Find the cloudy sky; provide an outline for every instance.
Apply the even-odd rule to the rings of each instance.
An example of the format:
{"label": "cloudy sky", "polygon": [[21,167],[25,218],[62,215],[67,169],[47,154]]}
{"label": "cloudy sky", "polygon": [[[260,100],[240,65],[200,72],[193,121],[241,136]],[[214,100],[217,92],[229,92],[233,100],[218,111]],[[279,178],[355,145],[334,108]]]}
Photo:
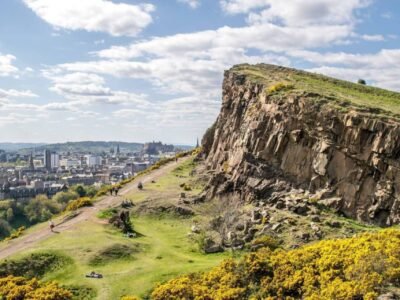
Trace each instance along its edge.
{"label": "cloudy sky", "polygon": [[54,142],[88,140],[112,140],[135,141],[161,140],[172,143],[193,144],[214,121],[219,112],[223,71],[234,64],[266,62],[305,69],[354,81],[363,77],[369,84],[400,91],[400,2],[395,0],[143,0],[9,0],[0,2],[0,142]]}

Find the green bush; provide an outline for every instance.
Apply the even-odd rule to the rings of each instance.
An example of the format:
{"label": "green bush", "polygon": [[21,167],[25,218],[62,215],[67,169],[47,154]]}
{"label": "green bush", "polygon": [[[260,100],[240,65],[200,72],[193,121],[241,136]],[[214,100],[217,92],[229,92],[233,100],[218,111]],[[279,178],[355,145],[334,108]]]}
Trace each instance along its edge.
{"label": "green bush", "polygon": [[44,276],[47,272],[62,268],[64,266],[71,263],[71,261],[69,258],[53,253],[35,253],[20,259],[14,260],[6,260],[0,264],[0,277],[15,276],[20,276],[28,278],[40,277]]}
{"label": "green bush", "polygon": [[33,199],[28,202],[24,209],[26,216],[31,223],[36,223],[46,221],[50,219],[54,214],[61,212],[61,205],[53,200],[49,199],[44,195],[39,195]]}
{"label": "green bush", "polygon": [[252,246],[263,247],[268,248],[272,250],[279,248],[279,242],[275,239],[272,237],[268,235],[264,235],[257,238],[252,241]]}
{"label": "green bush", "polygon": [[61,204],[68,204],[70,201],[78,199],[80,197],[79,194],[74,191],[68,191],[66,192],[60,192],[53,196],[53,200]]}

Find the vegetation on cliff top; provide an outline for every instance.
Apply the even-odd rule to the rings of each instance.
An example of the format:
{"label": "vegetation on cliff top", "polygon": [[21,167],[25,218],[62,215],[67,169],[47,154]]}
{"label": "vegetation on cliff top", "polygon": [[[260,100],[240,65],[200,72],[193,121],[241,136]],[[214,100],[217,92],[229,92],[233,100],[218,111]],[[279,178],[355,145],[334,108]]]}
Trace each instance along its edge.
{"label": "vegetation on cliff top", "polygon": [[[400,117],[400,93],[337,79],[314,73],[307,72],[294,69],[264,64],[252,65],[244,64],[233,67],[231,71],[235,73],[245,75],[250,80],[264,84],[267,90],[278,84],[291,85],[291,93],[295,92],[299,94],[308,93],[312,99],[318,97],[342,109],[353,108],[368,113]],[[354,82],[358,81],[355,77]]]}

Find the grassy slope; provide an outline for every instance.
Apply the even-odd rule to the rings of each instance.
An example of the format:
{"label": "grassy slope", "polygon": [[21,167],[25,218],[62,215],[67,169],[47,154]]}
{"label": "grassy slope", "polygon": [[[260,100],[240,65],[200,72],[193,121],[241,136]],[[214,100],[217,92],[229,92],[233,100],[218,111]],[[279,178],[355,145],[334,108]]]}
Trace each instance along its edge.
{"label": "grassy slope", "polygon": [[390,91],[374,87],[362,85],[332,78],[318,74],[310,73],[293,69],[261,64],[262,65],[239,65],[232,68],[233,72],[247,75],[249,79],[265,84],[268,87],[280,82],[294,84],[294,92],[300,93],[304,92],[317,94],[323,99],[340,108],[351,107],[379,115],[386,116],[400,117],[400,93]]}
{"label": "grassy slope", "polygon": [[[176,276],[180,274],[208,269],[217,264],[229,254],[205,255],[198,252],[196,247],[188,240],[187,235],[192,223],[190,219],[175,219],[168,217],[161,218],[141,216],[133,218],[134,228],[144,236],[136,239],[127,239],[99,219],[95,220],[89,220],[70,231],[59,234],[41,243],[29,252],[53,250],[69,256],[73,258],[74,263],[67,268],[47,275],[44,280],[56,280],[63,284],[86,285],[95,288],[98,293],[97,299],[117,299],[124,294],[144,296],[158,283]],[[190,160],[180,169],[167,175],[154,184],[146,186],[143,192],[133,192],[129,197],[137,202],[153,196],[163,195],[168,198],[180,193],[179,186],[181,182],[187,182],[189,173],[192,168]],[[89,260],[98,252],[115,243],[122,244],[139,243],[144,251],[134,255],[133,259],[118,261],[102,266],[93,267],[88,264]],[[105,277],[101,280],[85,279],[84,274],[94,271],[102,273]],[[190,193],[197,193],[196,189]]]}

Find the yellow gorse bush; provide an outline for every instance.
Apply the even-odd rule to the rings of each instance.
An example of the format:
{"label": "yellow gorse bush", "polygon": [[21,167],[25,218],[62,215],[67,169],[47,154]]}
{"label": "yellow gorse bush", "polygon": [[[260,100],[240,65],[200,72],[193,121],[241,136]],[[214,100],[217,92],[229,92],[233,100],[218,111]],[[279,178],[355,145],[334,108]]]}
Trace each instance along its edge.
{"label": "yellow gorse bush", "polygon": [[267,92],[270,94],[275,93],[280,91],[284,91],[294,89],[294,85],[293,84],[289,84],[280,82],[276,84],[269,87],[268,86]]}
{"label": "yellow gorse bush", "polygon": [[295,299],[318,300],[339,299],[337,300],[358,299],[368,300],[376,298],[383,288],[391,285],[400,286],[400,231],[393,229],[381,231],[377,233],[366,233],[347,239],[322,241],[318,243],[289,251],[280,249],[273,251],[267,248],[247,255],[239,261],[227,260],[217,267],[206,273],[192,274],[177,278],[157,287],[152,294],[152,299],[159,300],[177,299],[198,300],[259,299]]}
{"label": "yellow gorse bush", "polygon": [[78,209],[82,207],[94,206],[93,205],[93,203],[89,197],[83,197],[76,200],[71,201],[68,205],[66,209],[68,211],[73,211]]}
{"label": "yellow gorse bush", "polygon": [[134,296],[125,296],[121,297],[121,300],[140,300],[138,297]]}
{"label": "yellow gorse bush", "polygon": [[28,279],[21,277],[7,276],[9,277],[0,278],[0,299],[11,300],[21,300],[25,299],[34,300],[68,300],[72,299],[72,293],[67,290],[60,287],[54,282],[45,283],[41,283],[36,279]]}

